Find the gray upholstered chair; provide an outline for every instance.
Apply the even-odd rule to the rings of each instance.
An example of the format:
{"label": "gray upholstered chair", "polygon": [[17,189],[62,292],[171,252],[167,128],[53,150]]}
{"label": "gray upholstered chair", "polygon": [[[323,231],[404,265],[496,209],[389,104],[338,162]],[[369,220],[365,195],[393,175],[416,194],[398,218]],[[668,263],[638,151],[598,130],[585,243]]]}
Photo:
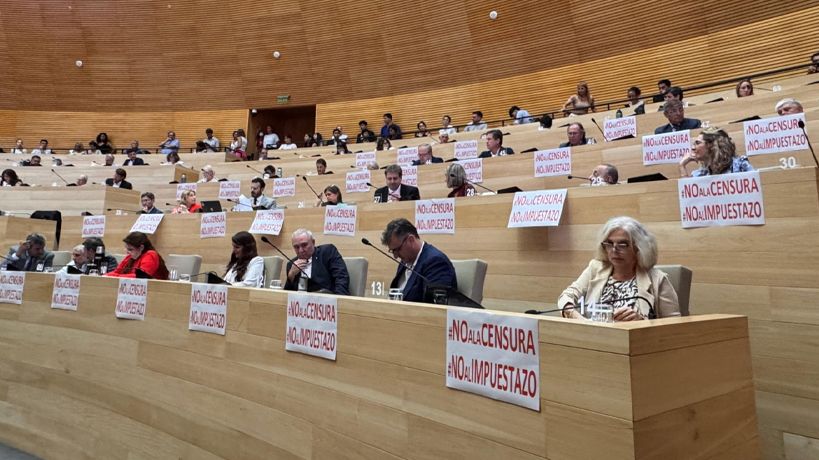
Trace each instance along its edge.
{"label": "gray upholstered chair", "polygon": [[270,285],[270,281],[278,279],[281,280],[281,272],[283,267],[284,261],[283,257],[277,256],[267,256],[263,257],[265,269],[265,278],[264,287],[268,287]]}
{"label": "gray upholstered chair", "polygon": [[465,260],[451,260],[455,269],[458,286],[458,291],[462,293],[478,303],[482,303],[484,282],[488,265],[485,261],[478,259],[469,259]]}
{"label": "gray upholstered chair", "polygon": [[51,251],[54,255],[52,266],[56,272],[58,270],[63,266],[68,264],[72,259],[72,251]]}
{"label": "gray upholstered chair", "polygon": [[172,268],[176,268],[178,274],[186,274],[191,275],[191,281],[194,282],[198,281],[199,276],[192,276],[199,273],[201,268],[202,257],[198,255],[182,255],[170,254],[163,258],[169,270]]}
{"label": "gray upholstered chair", "polygon": [[692,278],[692,271],[687,267],[680,265],[655,265],[655,268],[664,272],[668,275],[670,281],[676,292],[678,297],[681,316],[689,316],[689,303]]}
{"label": "gray upholstered chair", "polygon": [[368,261],[365,257],[344,257],[343,259],[347,267],[350,279],[349,280],[349,286],[350,294],[354,296],[365,296],[367,287]]}

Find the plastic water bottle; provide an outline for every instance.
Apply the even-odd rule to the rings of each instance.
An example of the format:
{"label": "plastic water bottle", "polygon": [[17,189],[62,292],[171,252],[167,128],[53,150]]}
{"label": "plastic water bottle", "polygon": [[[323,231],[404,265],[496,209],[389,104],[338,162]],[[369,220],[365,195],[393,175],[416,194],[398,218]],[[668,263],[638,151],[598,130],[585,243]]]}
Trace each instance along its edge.
{"label": "plastic water bottle", "polygon": [[307,291],[308,281],[306,274],[302,271],[300,273],[298,285],[298,291]]}
{"label": "plastic water bottle", "polygon": [[183,173],[180,177],[180,183],[187,183],[187,178],[186,174]]}
{"label": "plastic water bottle", "polygon": [[615,117],[617,118],[621,118],[623,117],[623,113],[621,109],[618,109],[616,112]]}

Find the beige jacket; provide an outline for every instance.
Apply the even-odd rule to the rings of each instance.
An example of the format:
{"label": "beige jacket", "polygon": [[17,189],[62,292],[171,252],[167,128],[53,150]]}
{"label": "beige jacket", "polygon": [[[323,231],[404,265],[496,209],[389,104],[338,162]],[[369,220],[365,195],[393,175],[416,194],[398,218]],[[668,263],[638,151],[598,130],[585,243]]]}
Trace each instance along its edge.
{"label": "beige jacket", "polygon": [[[636,276],[638,295],[647,299],[653,306],[659,318],[680,316],[678,297],[666,274],[659,270],[652,268],[647,272],[638,268]],[[579,299],[585,296],[585,302],[599,301],[604,287],[613,269],[611,265],[594,259],[575,281],[560,295],[557,306],[562,309],[568,305],[579,305]],[[649,315],[649,306],[644,302],[638,299],[636,303],[642,316],[647,319]]]}

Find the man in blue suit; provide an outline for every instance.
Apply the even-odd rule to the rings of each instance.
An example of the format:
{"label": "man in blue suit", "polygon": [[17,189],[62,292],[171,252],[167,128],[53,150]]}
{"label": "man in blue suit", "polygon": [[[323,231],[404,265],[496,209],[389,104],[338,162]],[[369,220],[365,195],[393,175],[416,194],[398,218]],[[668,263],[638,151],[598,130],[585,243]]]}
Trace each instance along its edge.
{"label": "man in blue suit", "polygon": [[[338,295],[349,295],[349,275],[346,264],[336,247],[330,244],[316,246],[312,231],[302,228],[294,232],[292,238],[292,245],[297,255],[295,259],[287,263],[287,276],[285,290],[303,290],[311,292],[319,292],[334,293]],[[299,289],[300,282],[304,284],[304,289]]]}
{"label": "man in blue suit", "polygon": [[31,271],[42,272],[53,265],[54,253],[45,250],[46,242],[43,235],[36,233],[32,233],[27,236],[25,241],[10,249],[6,258],[3,262],[7,264],[7,269],[18,271]]}
{"label": "man in blue suit", "polygon": [[400,218],[390,222],[382,234],[381,243],[388,247],[390,253],[402,262],[389,288],[402,289],[404,301],[431,302],[432,300],[425,295],[427,287],[431,286],[457,289],[457,281],[454,268],[448,257],[442,252],[430,244],[420,240],[416,227],[406,219]]}

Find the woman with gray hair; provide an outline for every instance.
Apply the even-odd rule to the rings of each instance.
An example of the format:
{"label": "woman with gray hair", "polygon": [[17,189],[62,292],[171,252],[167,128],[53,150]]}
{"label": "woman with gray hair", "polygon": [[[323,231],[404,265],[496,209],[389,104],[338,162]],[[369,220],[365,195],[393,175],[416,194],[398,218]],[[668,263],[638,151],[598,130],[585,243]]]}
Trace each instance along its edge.
{"label": "woman with gray hair", "polygon": [[[691,151],[680,161],[679,166],[681,177],[696,177],[732,173],[754,171],[746,156],[736,156],[736,145],[724,130],[717,128],[705,128],[694,141]],[[688,175],[686,167],[691,162],[698,162],[702,166]]]}
{"label": "woman with gray hair", "polygon": [[558,307],[563,310],[563,316],[569,318],[583,318],[577,308],[585,297],[585,303],[593,302],[613,305],[613,320],[624,321],[680,316],[678,297],[666,274],[654,268],[657,260],[657,247],[655,237],[640,223],[629,216],[611,218],[600,231],[595,256],[577,280],[572,283],[558,298]]}
{"label": "woman with gray hair", "polygon": [[449,197],[475,196],[476,192],[475,188],[467,182],[467,177],[464,168],[459,163],[452,163],[447,167],[446,174],[446,182],[448,188],[452,189],[448,196]]}

